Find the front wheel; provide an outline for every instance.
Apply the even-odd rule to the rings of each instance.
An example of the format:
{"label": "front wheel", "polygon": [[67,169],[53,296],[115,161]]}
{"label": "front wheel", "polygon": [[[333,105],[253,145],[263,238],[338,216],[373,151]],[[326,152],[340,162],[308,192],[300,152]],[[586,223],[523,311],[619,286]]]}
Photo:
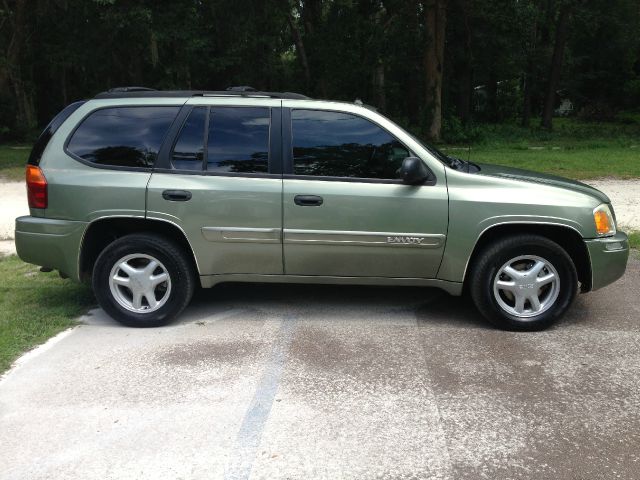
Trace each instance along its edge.
{"label": "front wheel", "polygon": [[105,248],[98,258],[94,268],[92,282],[95,295],[101,307],[113,318],[123,324],[136,327],[149,327],[167,324],[182,312],[191,299],[195,286],[194,275],[190,262],[183,249],[166,238],[151,234],[132,234],[120,238]]}
{"label": "front wheel", "polygon": [[472,297],[479,311],[490,321],[498,327],[510,330],[531,331],[544,329],[563,316],[575,297],[578,283],[576,269],[571,259],[563,248],[547,238],[535,235],[513,235],[490,245],[478,255],[470,273],[470,289]]}

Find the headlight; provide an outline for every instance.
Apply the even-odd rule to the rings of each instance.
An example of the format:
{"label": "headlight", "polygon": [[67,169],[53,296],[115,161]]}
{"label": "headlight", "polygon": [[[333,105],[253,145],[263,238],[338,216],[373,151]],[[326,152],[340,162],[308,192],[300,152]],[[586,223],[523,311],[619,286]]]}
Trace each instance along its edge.
{"label": "headlight", "polygon": [[612,213],[611,209],[608,204],[602,204],[594,209],[593,213],[596,230],[597,234],[601,236],[612,235],[616,233],[616,229],[615,220]]}

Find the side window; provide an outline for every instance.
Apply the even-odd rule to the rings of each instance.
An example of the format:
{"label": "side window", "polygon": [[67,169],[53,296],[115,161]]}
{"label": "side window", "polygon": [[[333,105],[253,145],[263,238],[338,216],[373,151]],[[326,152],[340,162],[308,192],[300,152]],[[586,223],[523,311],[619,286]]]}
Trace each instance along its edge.
{"label": "side window", "polygon": [[209,127],[207,147],[207,170],[217,172],[252,173],[268,173],[268,167],[270,112],[269,108],[255,107],[212,107],[209,122]]}
{"label": "side window", "polygon": [[76,130],[70,140],[67,147],[68,151],[85,160],[94,163],[103,165],[133,167],[152,167],[154,163],[163,140],[171,124],[178,112],[179,107],[165,107],[146,106],[142,107],[122,107],[101,109],[94,112],[85,119]]}
{"label": "side window", "polygon": [[301,175],[385,179],[397,179],[396,171],[402,165],[402,160],[410,155],[409,151],[388,132],[370,121],[361,117],[345,113],[315,110],[292,110],[292,139],[294,163],[294,174]]}
{"label": "side window", "polygon": [[86,102],[84,101],[78,101],[67,106],[52,119],[42,132],[38,138],[32,149],[28,160],[28,164],[35,165],[39,165],[43,153],[53,135],[66,119]]}
{"label": "side window", "polygon": [[177,169],[198,170],[203,170],[205,124],[207,112],[207,107],[195,107],[190,113],[179,134],[171,155],[173,167]]}

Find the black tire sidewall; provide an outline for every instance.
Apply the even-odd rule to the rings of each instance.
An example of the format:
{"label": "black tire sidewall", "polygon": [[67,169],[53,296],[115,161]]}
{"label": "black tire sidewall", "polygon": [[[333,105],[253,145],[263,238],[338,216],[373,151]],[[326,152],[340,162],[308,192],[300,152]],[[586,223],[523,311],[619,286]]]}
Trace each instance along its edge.
{"label": "black tire sidewall", "polygon": [[[152,327],[164,325],[170,322],[186,307],[192,296],[194,287],[193,275],[188,260],[181,248],[169,240],[156,235],[136,234],[123,237],[115,241],[103,250],[96,262],[93,273],[92,282],[94,293],[100,305],[112,318],[125,325],[135,327]],[[171,279],[171,290],[169,298],[163,306],[155,311],[147,313],[134,313],[121,306],[113,296],[109,283],[109,278],[113,267],[117,261],[130,254],[143,254],[152,256],[161,262],[165,267]]]}
{"label": "black tire sidewall", "polygon": [[[519,238],[515,237],[488,250],[482,259],[472,281],[477,283],[472,290],[472,295],[479,309],[492,323],[501,328],[523,331],[532,331],[545,329],[562,317],[571,304],[576,295],[577,287],[577,275],[575,267],[570,257],[560,246],[543,237],[525,236]],[[512,315],[502,309],[494,296],[493,285],[495,277],[502,266],[510,260],[522,255],[530,255],[539,257],[551,263],[558,273],[560,281],[560,289],[558,297],[552,306],[540,315],[531,318],[523,319]]]}

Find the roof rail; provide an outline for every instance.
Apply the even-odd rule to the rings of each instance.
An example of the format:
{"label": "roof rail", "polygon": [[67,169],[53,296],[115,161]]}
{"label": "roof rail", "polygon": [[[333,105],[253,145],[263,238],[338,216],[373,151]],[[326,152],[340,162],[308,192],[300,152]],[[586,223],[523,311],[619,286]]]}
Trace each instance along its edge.
{"label": "roof rail", "polygon": [[146,87],[136,86],[127,86],[125,87],[115,87],[108,90],[108,92],[113,93],[133,92],[148,91],[156,91],[156,89]]}
{"label": "roof rail", "polygon": [[226,91],[241,92],[256,92],[258,91],[254,88],[249,86],[231,86],[226,88]]}
{"label": "roof rail", "polygon": [[267,92],[259,91],[247,86],[230,87],[226,90],[222,91],[190,90],[159,90],[143,87],[119,87],[110,89],[105,92],[98,93],[94,98],[99,99],[130,98],[185,98],[197,96],[205,96],[210,97],[215,96],[228,97],[233,96],[255,98],[294,99],[309,99],[311,98],[298,93],[288,92]]}

